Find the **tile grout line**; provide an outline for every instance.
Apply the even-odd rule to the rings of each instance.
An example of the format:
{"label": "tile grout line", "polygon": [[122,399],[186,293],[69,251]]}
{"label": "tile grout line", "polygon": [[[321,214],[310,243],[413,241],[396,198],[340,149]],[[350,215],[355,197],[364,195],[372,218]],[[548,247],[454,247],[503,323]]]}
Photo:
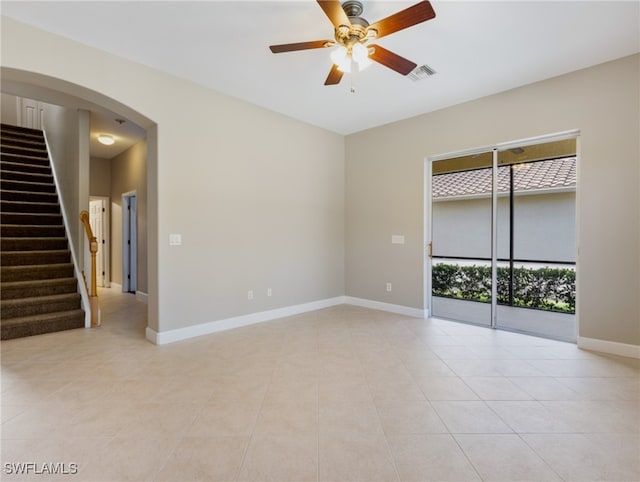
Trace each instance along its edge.
{"label": "tile grout line", "polygon": [[561,480],[565,480],[547,461],[543,456],[536,451],[534,447],[533,447],[523,438],[521,433],[515,433],[518,437],[543,463],[548,467],[550,471],[556,475]]}
{"label": "tile grout line", "polygon": [[269,388],[272,384],[275,372],[280,361],[280,353],[278,359],[271,372],[270,378],[260,403],[260,407],[256,415],[251,432],[249,437],[240,462],[238,469],[235,480],[238,481],[240,478],[244,464],[245,464],[247,455],[255,434],[255,430],[261,415]]}

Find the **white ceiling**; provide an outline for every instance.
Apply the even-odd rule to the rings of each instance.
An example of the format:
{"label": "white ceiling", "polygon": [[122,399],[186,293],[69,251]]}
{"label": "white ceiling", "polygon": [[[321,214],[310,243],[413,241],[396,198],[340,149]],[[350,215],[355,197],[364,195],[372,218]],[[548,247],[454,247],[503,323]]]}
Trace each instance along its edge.
{"label": "white ceiling", "polygon": [[[333,26],[315,1],[164,1],[114,2],[78,1],[13,2],[2,0],[2,14],[112,53],[341,134],[347,134],[449,106],[632,54],[640,51],[640,1],[432,1],[437,18],[380,39],[378,44],[421,65],[426,63],[438,72],[435,76],[416,82],[378,64],[354,76],[346,74],[338,86],[323,86],[331,65],[328,48],[272,55],[268,45],[333,38]],[[411,5],[417,1],[364,1],[364,17],[372,23]],[[356,92],[350,94],[352,82]]]}

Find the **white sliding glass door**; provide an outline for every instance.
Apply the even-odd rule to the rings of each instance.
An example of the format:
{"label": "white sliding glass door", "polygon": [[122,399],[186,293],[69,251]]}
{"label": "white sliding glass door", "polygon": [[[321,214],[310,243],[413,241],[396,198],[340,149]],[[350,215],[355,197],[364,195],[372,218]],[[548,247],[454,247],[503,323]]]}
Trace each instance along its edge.
{"label": "white sliding glass door", "polygon": [[575,342],[576,330],[575,312],[576,300],[575,270],[576,262],[576,233],[577,132],[558,136],[493,146],[487,149],[431,159],[428,167],[429,183],[427,209],[430,213],[428,235],[429,243],[427,295],[431,316],[528,333]]}

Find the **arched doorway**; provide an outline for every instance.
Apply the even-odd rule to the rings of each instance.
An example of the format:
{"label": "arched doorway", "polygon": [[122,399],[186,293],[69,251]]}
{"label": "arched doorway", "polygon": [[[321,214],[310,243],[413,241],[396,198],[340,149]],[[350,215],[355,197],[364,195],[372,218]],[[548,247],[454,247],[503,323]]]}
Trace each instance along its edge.
{"label": "arched doorway", "polygon": [[[157,218],[157,125],[150,118],[113,98],[79,85],[55,78],[31,72],[2,67],[2,93],[24,98],[34,99],[38,101],[84,112],[86,119],[92,113],[111,116],[115,115],[139,126],[145,131],[145,142],[146,164],[145,182],[146,192],[144,199],[146,211],[144,244],[140,250],[139,257],[147,279],[146,293],[143,293],[148,303],[147,326],[157,330]],[[79,165],[76,177],[80,186],[74,204],[74,213],[67,215],[69,228],[77,232],[81,229],[78,217],[79,210],[89,210],[90,159],[88,155]],[[78,237],[78,243],[74,248],[78,254],[78,258],[82,260],[86,251],[86,237]]]}

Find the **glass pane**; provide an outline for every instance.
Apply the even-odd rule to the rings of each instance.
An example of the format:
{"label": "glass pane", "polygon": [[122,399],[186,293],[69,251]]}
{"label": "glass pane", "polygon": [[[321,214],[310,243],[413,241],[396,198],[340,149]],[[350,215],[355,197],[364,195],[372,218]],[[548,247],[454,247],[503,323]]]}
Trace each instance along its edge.
{"label": "glass pane", "polygon": [[503,161],[512,155],[507,156],[500,153],[501,164],[498,170],[497,252],[498,258],[498,295],[497,326],[554,338],[573,341],[575,337],[575,211],[576,161],[575,156],[552,159],[520,162],[509,164]]}
{"label": "glass pane", "polygon": [[434,162],[432,168],[432,316],[491,326],[491,237],[492,215],[492,152]]}

